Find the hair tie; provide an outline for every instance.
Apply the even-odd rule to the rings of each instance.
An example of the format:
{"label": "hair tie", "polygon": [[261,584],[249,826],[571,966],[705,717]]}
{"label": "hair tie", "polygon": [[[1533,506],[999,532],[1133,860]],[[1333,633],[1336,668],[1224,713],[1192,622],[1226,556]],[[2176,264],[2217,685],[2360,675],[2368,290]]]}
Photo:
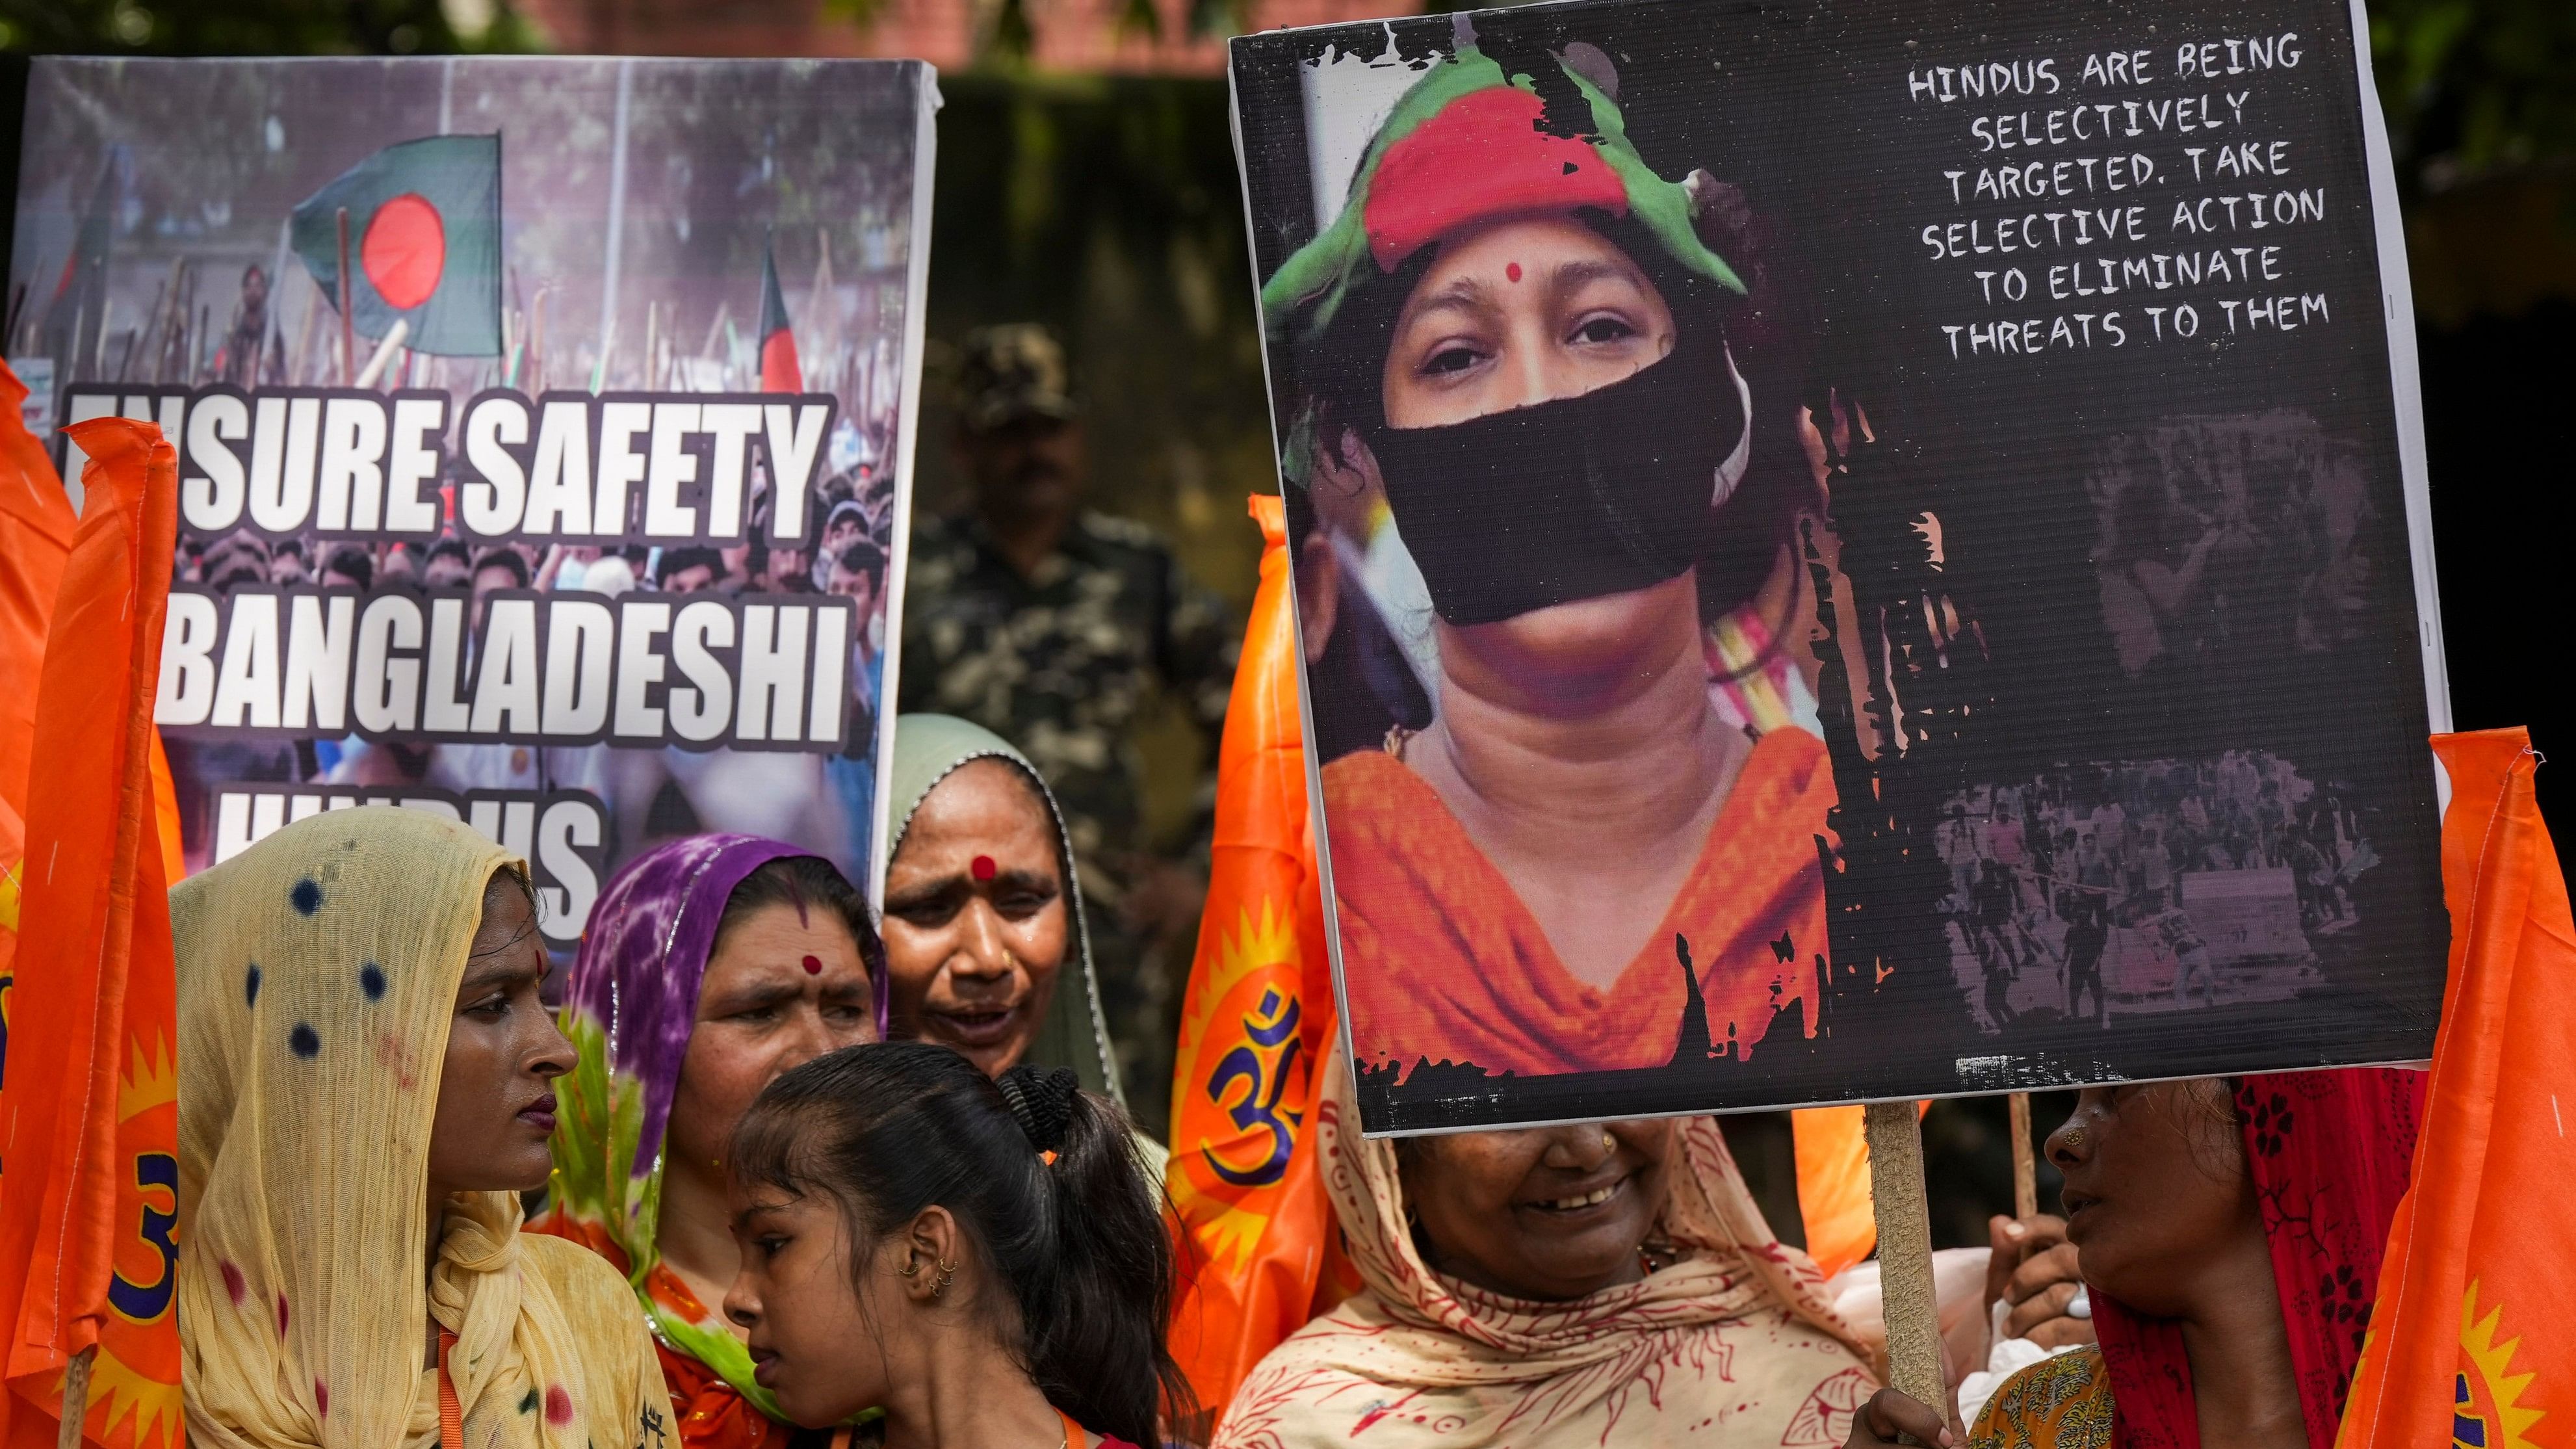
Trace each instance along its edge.
{"label": "hair tie", "polygon": [[1073,1070],[1061,1068],[1046,1073],[1024,1064],[1004,1072],[996,1081],[1013,1117],[1036,1152],[1046,1153],[1061,1150],[1080,1084]]}

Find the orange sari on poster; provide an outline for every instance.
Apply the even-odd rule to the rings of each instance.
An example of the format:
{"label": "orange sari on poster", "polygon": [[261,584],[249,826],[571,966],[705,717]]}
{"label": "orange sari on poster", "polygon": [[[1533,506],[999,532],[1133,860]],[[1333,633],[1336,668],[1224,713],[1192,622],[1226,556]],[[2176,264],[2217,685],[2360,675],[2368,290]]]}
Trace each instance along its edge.
{"label": "orange sari on poster", "polygon": [[1452,1061],[1524,1077],[1665,1066],[1675,1055],[1687,994],[1673,939],[1686,939],[1705,1002],[1712,1045],[1747,1056],[1772,1028],[1774,1013],[1798,1005],[1812,1037],[1818,964],[1827,952],[1822,870],[1815,841],[1836,798],[1824,745],[1800,729],[1781,729],[1762,736],[1735,782],[1686,881],[1647,943],[1606,991],[1569,973],[1528,908],[1426,782],[1391,754],[1348,755],[1324,769],[1323,782],[1353,1056],[1358,1065]]}

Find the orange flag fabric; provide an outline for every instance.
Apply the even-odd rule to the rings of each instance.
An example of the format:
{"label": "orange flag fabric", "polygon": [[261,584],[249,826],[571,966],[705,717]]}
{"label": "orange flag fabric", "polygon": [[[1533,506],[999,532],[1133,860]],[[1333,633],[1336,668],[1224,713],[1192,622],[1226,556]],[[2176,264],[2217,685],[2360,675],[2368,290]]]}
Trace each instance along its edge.
{"label": "orange flag fabric", "polygon": [[94,1347],[83,1436],[110,1449],[176,1449],[182,1438],[180,1355],[174,1308],[177,1222],[175,978],[152,767],[152,714],[176,526],[176,456],[154,425],[103,418],[69,430],[88,457],[86,502],[55,602],[39,686],[26,823],[26,870],[7,1050],[0,1062],[0,1218],[0,1422],[9,1448],[54,1444],[66,1365]]}
{"label": "orange flag fabric", "polygon": [[2576,1272],[2576,1201],[2552,1189],[2576,1175],[2576,1094],[2568,1080],[2576,1055],[2576,929],[2563,876],[2532,791],[2537,757],[2523,729],[2435,737],[2453,791],[2442,834],[2444,887],[2453,928],[2448,981],[2409,1191],[2392,1226],[2370,1330],[2338,1436],[2339,1449],[2404,1449],[2445,1444],[2475,1449],[2525,1449],[2576,1443]]}
{"label": "orange flag fabric", "polygon": [[0,363],[0,680],[8,683],[0,689],[0,1001],[5,999],[20,918],[25,811],[37,692],[30,684],[39,677],[54,600],[77,525],[76,515],[43,447],[25,428],[21,415],[28,388],[4,363]]}
{"label": "orange flag fabric", "polygon": [[1871,1174],[1864,1132],[1865,1108],[1858,1105],[1797,1110],[1791,1114],[1798,1196],[1808,1254],[1827,1278],[1867,1258],[1876,1246],[1876,1233]]}
{"label": "orange flag fabric", "polygon": [[[1861,1105],[1799,1109],[1791,1113],[1798,1199],[1808,1254],[1827,1279],[1868,1258],[1876,1247],[1876,1225],[1871,1172],[1864,1130],[1865,1110]],[[1928,1113],[1930,1102],[1920,1102],[1917,1115]]]}
{"label": "orange flag fabric", "polygon": [[1249,509],[1265,535],[1258,583],[1222,736],[1210,888],[1184,1004],[1174,1080],[1168,1187],[1176,1208],[1184,1282],[1169,1343],[1207,1412],[1219,1412],[1254,1363],[1338,1295],[1334,1222],[1310,1144],[1324,1061],[1337,1035],[1300,722],[1296,641],[1282,500],[1255,495]]}

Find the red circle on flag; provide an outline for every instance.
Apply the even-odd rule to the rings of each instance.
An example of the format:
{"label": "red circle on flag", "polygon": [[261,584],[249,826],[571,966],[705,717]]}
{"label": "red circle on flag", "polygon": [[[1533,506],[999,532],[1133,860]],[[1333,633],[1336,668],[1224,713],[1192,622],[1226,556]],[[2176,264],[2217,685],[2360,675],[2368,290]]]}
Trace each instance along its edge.
{"label": "red circle on flag", "polygon": [[403,193],[381,204],[367,224],[361,247],[361,261],[365,276],[391,309],[405,312],[424,303],[435,292],[443,271],[445,252],[444,225],[435,207],[417,193]]}

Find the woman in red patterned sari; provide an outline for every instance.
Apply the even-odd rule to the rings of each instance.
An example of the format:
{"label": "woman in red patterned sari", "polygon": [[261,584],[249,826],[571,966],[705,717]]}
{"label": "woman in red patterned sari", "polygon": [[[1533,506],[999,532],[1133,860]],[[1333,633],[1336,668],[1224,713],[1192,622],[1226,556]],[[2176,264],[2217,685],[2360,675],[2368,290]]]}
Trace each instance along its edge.
{"label": "woman in red patterned sari", "polygon": [[[2033,1364],[2002,1384],[1969,1433],[1970,1449],[2332,1449],[2369,1317],[2388,1228],[2407,1183],[2421,1105],[2421,1073],[2370,1069],[2090,1088],[2047,1145],[2064,1176],[2068,1226],[2082,1280],[2050,1291],[2066,1298],[2084,1292],[2101,1341]],[[1948,1437],[1928,1409],[1886,1390],[1856,1418],[1849,1445],[1874,1449],[1902,1430],[1927,1443]]]}

